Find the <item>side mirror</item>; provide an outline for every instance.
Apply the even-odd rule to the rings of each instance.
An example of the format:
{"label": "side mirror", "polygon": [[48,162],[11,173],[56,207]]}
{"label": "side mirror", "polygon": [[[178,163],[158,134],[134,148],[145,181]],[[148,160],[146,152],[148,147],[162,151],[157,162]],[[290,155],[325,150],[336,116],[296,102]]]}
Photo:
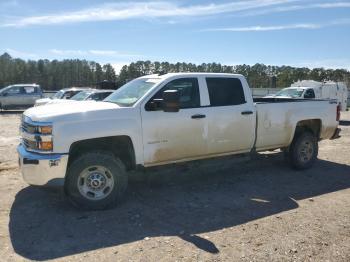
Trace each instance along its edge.
{"label": "side mirror", "polygon": [[5,92],[1,94],[1,96],[5,96],[3,97],[8,96],[8,93]]}
{"label": "side mirror", "polygon": [[154,99],[150,101],[145,105],[146,112],[147,111],[157,111],[162,109],[163,99]]}
{"label": "side mirror", "polygon": [[167,90],[163,92],[163,111],[166,112],[178,112],[180,109],[180,94],[178,90]]}

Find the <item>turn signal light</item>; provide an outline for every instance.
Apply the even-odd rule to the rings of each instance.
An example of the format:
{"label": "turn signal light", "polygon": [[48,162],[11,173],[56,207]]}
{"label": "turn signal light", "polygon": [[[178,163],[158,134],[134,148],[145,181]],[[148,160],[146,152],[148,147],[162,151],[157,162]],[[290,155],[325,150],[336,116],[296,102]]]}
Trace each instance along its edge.
{"label": "turn signal light", "polygon": [[40,143],[39,141],[39,149],[43,150],[48,151],[53,149],[53,143],[51,141],[47,142],[45,142],[41,141]]}

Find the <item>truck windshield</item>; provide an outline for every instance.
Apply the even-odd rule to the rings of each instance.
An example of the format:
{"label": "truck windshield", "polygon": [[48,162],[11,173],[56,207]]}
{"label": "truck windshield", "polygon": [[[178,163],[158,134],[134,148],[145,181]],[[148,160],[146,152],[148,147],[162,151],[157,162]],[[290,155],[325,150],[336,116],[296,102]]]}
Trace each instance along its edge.
{"label": "truck windshield", "polygon": [[92,94],[91,90],[90,92],[86,91],[82,91],[73,96],[70,100],[74,100],[79,101],[85,100]]}
{"label": "truck windshield", "polygon": [[284,89],[282,90],[278,92],[277,92],[275,96],[280,96],[293,97],[291,98],[296,97],[301,97],[304,91],[305,90],[299,89]]}
{"label": "truck windshield", "polygon": [[140,78],[131,81],[127,83],[114,92],[109,96],[105,99],[102,101],[115,103],[120,106],[124,106],[129,107],[133,105],[154,86],[161,81],[161,79],[153,78]]}

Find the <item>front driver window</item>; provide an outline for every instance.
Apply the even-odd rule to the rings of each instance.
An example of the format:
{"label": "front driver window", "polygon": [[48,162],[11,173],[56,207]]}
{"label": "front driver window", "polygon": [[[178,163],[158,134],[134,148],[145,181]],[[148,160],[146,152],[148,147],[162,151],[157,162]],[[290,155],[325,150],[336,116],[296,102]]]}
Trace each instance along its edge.
{"label": "front driver window", "polygon": [[191,108],[195,108],[200,107],[200,98],[198,80],[197,78],[180,78],[182,79],[177,79],[172,81],[167,84],[159,91],[157,93],[152,99],[161,99],[164,91],[169,90],[178,90],[180,94],[180,108],[182,109]]}
{"label": "front driver window", "polygon": [[22,92],[22,87],[18,86],[13,87],[9,88],[6,92],[8,95],[12,95],[19,94]]}

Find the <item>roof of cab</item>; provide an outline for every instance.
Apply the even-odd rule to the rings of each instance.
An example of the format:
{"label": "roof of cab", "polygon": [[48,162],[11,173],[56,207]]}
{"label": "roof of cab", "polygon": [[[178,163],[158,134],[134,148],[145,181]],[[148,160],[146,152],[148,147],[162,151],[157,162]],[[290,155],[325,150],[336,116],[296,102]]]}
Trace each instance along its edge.
{"label": "roof of cab", "polygon": [[36,84],[15,84],[13,85],[9,85],[12,86],[31,86],[36,87],[40,85]]}
{"label": "roof of cab", "polygon": [[164,79],[175,76],[197,76],[195,75],[202,76],[217,76],[236,77],[242,77],[242,75],[240,74],[222,73],[216,73],[198,72],[184,72],[180,73],[174,73],[158,74],[154,74],[146,75],[139,78],[147,78],[160,79]]}

